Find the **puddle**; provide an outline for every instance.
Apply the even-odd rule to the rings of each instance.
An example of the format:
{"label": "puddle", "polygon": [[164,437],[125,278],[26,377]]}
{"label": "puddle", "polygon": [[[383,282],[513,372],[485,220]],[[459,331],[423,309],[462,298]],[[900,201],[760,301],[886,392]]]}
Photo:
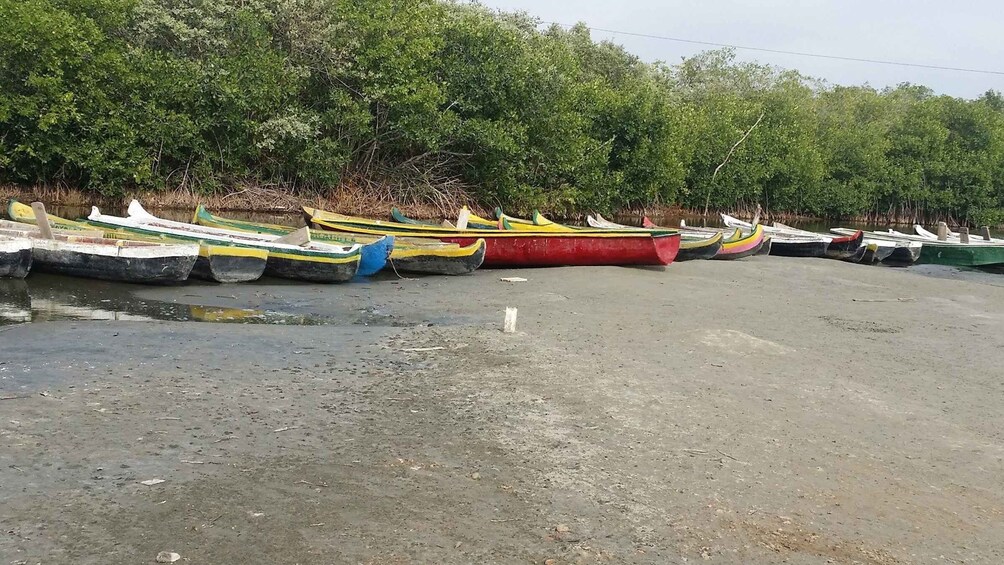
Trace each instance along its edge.
{"label": "puddle", "polygon": [[279,279],[232,286],[194,283],[176,287],[149,287],[32,272],[26,280],[0,279],[0,326],[53,321],[161,321],[275,325],[286,326],[339,326],[412,327],[418,325],[454,325],[472,323],[466,317],[443,313],[441,309],[416,307],[414,303],[403,304],[392,285],[384,289],[388,294],[380,299],[378,291],[368,285],[290,285]]}
{"label": "puddle", "polygon": [[[161,321],[310,326],[334,325],[408,326],[432,320],[405,320],[372,306],[356,307],[347,312],[342,307],[326,316],[311,312],[302,313],[260,308],[198,304],[199,295],[179,295],[180,300],[158,300],[144,299],[137,296],[138,287],[108,282],[33,273],[27,280],[0,279],[0,326],[55,321]],[[222,297],[225,301],[242,302],[236,295]],[[436,319],[436,324],[449,323],[449,319]],[[304,304],[291,300],[293,309]],[[248,291],[254,287],[248,287],[241,290]]]}
{"label": "puddle", "polygon": [[53,321],[167,321],[291,325],[326,325],[326,320],[321,317],[254,309],[212,306],[137,299],[127,290],[117,285],[85,282],[59,277],[40,277],[33,275],[30,283],[22,280],[0,280],[0,325]]}

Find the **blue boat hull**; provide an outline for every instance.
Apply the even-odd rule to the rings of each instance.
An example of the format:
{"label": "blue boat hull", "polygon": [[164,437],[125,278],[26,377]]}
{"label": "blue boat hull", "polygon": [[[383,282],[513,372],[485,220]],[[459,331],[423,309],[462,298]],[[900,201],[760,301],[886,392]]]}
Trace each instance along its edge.
{"label": "blue boat hull", "polygon": [[363,246],[361,253],[357,276],[370,276],[382,270],[385,266],[394,246],[394,236],[385,236],[379,240]]}

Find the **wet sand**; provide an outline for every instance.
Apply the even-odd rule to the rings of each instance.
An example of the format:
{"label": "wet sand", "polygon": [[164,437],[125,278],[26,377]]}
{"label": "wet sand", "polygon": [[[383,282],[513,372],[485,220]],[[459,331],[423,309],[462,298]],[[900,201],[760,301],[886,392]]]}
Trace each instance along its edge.
{"label": "wet sand", "polygon": [[[160,551],[178,552],[187,563],[539,563],[1004,563],[1004,368],[1004,278],[860,266],[824,260],[759,257],[741,262],[682,262],[667,269],[581,268],[479,272],[469,277],[392,280],[327,287],[270,283],[241,286],[128,287],[134,300],[102,302],[119,320],[38,322],[0,329],[0,563],[151,564]],[[323,325],[274,325],[122,320],[140,302],[174,312],[196,305],[283,313]],[[500,333],[504,307],[519,307],[517,334]],[[29,292],[57,301],[59,282]],[[530,279],[524,283],[499,282],[510,274]]]}

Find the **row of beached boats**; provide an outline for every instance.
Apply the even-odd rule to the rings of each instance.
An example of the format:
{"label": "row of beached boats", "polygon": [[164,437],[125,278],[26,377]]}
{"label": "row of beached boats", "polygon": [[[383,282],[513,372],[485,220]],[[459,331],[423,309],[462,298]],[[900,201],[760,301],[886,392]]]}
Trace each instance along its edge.
{"label": "row of beached boats", "polygon": [[190,224],[152,216],[135,200],[129,205],[126,217],[107,215],[95,207],[85,220],[70,220],[49,215],[39,202],[29,206],[12,200],[7,210],[11,220],[0,220],[0,277],[23,277],[32,269],[76,276],[145,283],[176,283],[192,277],[223,283],[253,281],[264,275],[311,282],[333,283],[388,270],[415,273],[457,275],[469,273],[480,267],[536,267],[590,265],[666,265],[680,260],[733,260],[763,254],[797,257],[826,257],[859,263],[904,266],[923,260],[970,266],[1004,264],[1004,240],[969,241],[966,233],[954,234],[945,227],[941,236],[918,230],[918,235],[834,229],[832,234],[814,233],[779,224],[766,226],[723,215],[725,229],[691,227],[663,228],[644,218],[642,228],[613,223],[598,215],[587,217],[588,226],[572,226],[554,222],[535,212],[530,220],[509,216],[496,209],[496,219],[481,218],[464,208],[455,222],[436,223],[409,218],[395,208],[390,221],[374,220],[303,207],[308,227],[296,227],[225,218],[198,207]]}

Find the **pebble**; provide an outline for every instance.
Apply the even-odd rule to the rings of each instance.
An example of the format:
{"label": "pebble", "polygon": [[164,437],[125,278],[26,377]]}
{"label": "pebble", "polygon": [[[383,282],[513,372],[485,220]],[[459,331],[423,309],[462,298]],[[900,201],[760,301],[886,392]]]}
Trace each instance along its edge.
{"label": "pebble", "polygon": [[181,559],[181,557],[178,553],[162,551],[156,557],[156,562],[161,563],[173,563]]}

